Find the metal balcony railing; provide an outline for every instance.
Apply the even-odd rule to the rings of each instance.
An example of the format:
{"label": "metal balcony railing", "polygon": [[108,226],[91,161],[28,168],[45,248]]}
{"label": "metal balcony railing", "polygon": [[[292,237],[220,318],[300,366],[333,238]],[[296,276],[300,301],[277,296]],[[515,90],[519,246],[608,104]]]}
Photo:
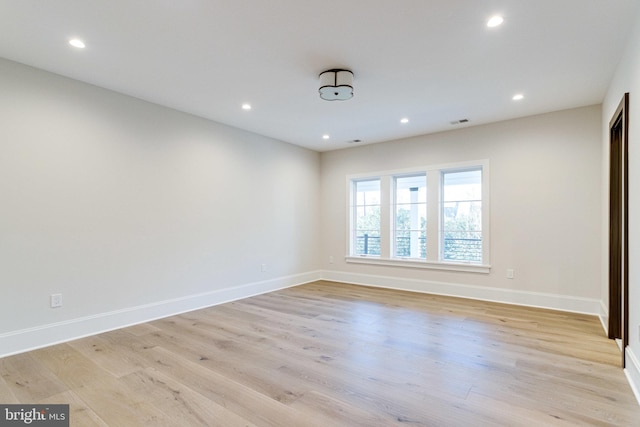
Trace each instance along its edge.
{"label": "metal balcony railing", "polygon": [[[482,262],[482,239],[478,238],[456,238],[444,237],[443,261],[475,262],[479,263]],[[369,255],[380,256],[380,237],[367,234],[357,235],[356,248],[356,255]],[[410,257],[410,253],[411,237],[397,236],[396,240],[395,257]],[[426,259],[426,252],[425,237],[419,237],[420,257]]]}

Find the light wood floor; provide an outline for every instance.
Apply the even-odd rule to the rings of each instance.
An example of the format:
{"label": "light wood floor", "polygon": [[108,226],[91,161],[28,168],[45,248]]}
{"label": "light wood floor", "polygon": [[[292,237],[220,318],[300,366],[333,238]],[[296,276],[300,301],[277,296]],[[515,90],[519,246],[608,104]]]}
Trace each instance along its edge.
{"label": "light wood floor", "polygon": [[317,282],[1,359],[0,403],[70,403],[73,426],[348,426],[570,426],[640,426],[640,409],[619,365],[621,355],[615,344],[606,338],[596,317],[326,282]]}

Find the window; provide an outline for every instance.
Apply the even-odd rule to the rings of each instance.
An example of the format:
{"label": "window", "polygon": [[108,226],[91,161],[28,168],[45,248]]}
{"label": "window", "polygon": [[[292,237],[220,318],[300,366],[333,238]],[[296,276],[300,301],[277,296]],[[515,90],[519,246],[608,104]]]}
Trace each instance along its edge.
{"label": "window", "polygon": [[489,169],[488,160],[437,166],[349,177],[349,214],[350,220],[348,262],[454,270],[488,273],[490,269],[489,260]]}
{"label": "window", "polygon": [[394,196],[394,257],[400,257],[426,259],[426,177],[426,173],[415,175],[395,177]]}
{"label": "window", "polygon": [[355,218],[354,222],[355,226],[352,233],[353,245],[353,252],[358,255],[380,255],[380,228],[381,223],[380,219],[380,179],[354,181],[354,203],[352,208]]}
{"label": "window", "polygon": [[442,242],[440,246],[442,250],[441,259],[447,261],[456,261],[482,263],[482,168],[475,168],[470,170],[456,171],[442,171],[442,208],[441,217],[442,221],[441,230]]}

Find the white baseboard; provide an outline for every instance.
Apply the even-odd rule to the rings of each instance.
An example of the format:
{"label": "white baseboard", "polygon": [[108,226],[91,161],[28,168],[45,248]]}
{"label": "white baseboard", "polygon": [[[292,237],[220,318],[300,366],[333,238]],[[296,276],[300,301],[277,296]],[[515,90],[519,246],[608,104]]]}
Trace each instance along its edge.
{"label": "white baseboard", "polygon": [[606,307],[604,301],[600,301],[600,311],[598,316],[600,320],[602,326],[604,330],[606,335],[608,335],[608,326],[609,322],[608,307]]}
{"label": "white baseboard", "polygon": [[370,286],[450,296],[541,308],[601,316],[601,301],[596,299],[567,296],[545,293],[529,292],[506,289],[413,279],[333,271],[323,271],[322,278],[328,280]]}
{"label": "white baseboard", "polygon": [[31,328],[0,334],[0,358],[76,339],[170,316],[216,305],[252,296],[311,282],[321,278],[321,271],[316,271],[307,273],[277,278],[265,281],[251,283],[240,286],[226,288],[209,292],[112,311],[51,324],[47,324]]}
{"label": "white baseboard", "polygon": [[628,381],[639,404],[640,404],[640,361],[635,355],[631,348],[627,345],[626,350],[625,358],[626,364],[624,371]]}

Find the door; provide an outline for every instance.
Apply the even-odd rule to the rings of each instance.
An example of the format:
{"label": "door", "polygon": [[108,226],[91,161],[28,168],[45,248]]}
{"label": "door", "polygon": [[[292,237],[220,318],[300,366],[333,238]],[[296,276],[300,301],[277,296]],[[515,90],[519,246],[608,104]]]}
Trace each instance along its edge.
{"label": "door", "polygon": [[627,92],[623,98],[618,108],[611,119],[609,127],[610,143],[610,181],[609,222],[609,325],[608,329],[609,338],[622,340],[622,366],[625,367],[625,349],[628,344],[628,201],[628,112],[629,96]]}

